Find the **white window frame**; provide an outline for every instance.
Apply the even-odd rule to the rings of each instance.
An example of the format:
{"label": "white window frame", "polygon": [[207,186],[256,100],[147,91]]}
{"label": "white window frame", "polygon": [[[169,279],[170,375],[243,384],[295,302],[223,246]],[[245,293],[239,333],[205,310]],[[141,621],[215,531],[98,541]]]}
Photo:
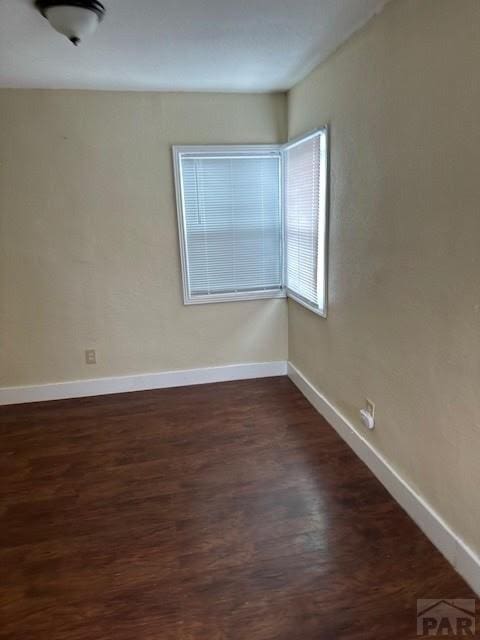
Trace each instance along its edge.
{"label": "white window frame", "polygon": [[[288,297],[323,318],[327,318],[328,304],[328,279],[329,257],[329,229],[330,207],[330,130],[329,125],[324,125],[292,139],[282,146],[283,196],[283,201],[282,205],[283,209],[284,229],[284,282]],[[324,304],[322,308],[315,306],[288,288],[287,284],[286,269],[286,252],[288,239],[287,234],[287,226],[285,223],[285,196],[286,192],[285,183],[286,179],[285,164],[285,155],[288,150],[320,134],[325,135],[326,145],[325,171],[326,175],[325,214],[325,224],[323,238],[323,252],[324,258],[322,283],[324,294]]]}
{"label": "white window frame", "polygon": [[[326,125],[292,139],[283,145],[273,144],[235,145],[176,145],[172,147],[180,252],[182,276],[183,297],[185,305],[213,303],[231,301],[244,301],[261,299],[284,298],[288,297],[321,317],[327,318],[328,300],[329,237],[330,199],[330,127]],[[219,156],[226,155],[245,156],[274,155],[280,158],[279,198],[281,218],[282,288],[275,291],[267,291],[212,294],[201,296],[190,296],[185,219],[181,157],[190,155],[212,155]],[[286,179],[285,164],[285,155],[289,149],[319,134],[324,134],[326,139],[326,180],[325,225],[323,239],[323,253],[324,257],[323,274],[324,305],[321,310],[287,288],[286,284],[287,230],[285,222],[285,183]]]}
{"label": "white window frame", "polygon": [[[278,298],[286,298],[286,289],[284,285],[285,263],[283,199],[283,168],[282,145],[254,144],[256,145],[176,145],[172,146],[177,212],[184,304],[189,305],[234,301],[242,301]],[[217,157],[224,155],[231,155],[247,157],[251,156],[272,155],[279,158],[280,169],[279,194],[282,244],[281,248],[282,266],[282,286],[280,290],[266,291],[237,292],[190,296],[185,219],[185,213],[181,159],[186,155],[213,155]]]}

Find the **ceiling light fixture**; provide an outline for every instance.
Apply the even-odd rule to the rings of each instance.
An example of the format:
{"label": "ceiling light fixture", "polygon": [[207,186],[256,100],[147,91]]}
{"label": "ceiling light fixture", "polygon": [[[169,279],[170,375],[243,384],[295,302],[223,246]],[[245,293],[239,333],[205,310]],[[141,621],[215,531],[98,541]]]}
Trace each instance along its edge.
{"label": "ceiling light fixture", "polygon": [[87,36],[92,35],[105,14],[105,9],[103,5],[96,0],[36,0],[35,5],[40,12],[50,23],[55,30],[64,35],[76,46]]}

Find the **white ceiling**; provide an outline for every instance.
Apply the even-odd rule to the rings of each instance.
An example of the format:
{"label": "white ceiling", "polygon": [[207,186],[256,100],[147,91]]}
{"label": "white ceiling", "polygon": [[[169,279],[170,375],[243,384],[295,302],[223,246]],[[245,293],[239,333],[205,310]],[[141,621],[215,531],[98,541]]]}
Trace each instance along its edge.
{"label": "white ceiling", "polygon": [[0,87],[70,88],[169,91],[273,91],[289,89],[343,42],[385,4],[387,0],[104,0],[107,15],[94,36],[77,48],[52,29],[48,23],[33,7],[33,0],[0,0]]}

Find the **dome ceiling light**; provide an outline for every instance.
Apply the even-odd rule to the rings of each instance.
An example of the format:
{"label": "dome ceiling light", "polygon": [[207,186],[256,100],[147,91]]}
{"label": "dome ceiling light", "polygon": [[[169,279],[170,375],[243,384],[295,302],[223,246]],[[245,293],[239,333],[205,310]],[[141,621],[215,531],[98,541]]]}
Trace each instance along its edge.
{"label": "dome ceiling light", "polygon": [[76,46],[86,37],[94,33],[99,23],[103,18],[105,14],[105,8],[101,3],[96,0],[36,0],[35,5],[40,12],[50,23],[55,30],[64,35]]}

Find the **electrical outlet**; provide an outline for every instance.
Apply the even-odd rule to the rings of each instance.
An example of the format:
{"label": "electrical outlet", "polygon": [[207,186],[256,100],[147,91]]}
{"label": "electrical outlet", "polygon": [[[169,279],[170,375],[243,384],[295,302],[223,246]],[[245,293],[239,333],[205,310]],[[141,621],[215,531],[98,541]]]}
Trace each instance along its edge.
{"label": "electrical outlet", "polygon": [[96,363],[96,351],[93,349],[89,349],[85,351],[85,360],[87,365],[97,364]]}
{"label": "electrical outlet", "polygon": [[375,405],[372,401],[367,398],[365,402],[365,408],[360,410],[360,418],[362,423],[367,429],[372,430],[375,428]]}
{"label": "electrical outlet", "polygon": [[372,401],[367,398],[365,408],[368,413],[374,418],[375,416],[375,405]]}

